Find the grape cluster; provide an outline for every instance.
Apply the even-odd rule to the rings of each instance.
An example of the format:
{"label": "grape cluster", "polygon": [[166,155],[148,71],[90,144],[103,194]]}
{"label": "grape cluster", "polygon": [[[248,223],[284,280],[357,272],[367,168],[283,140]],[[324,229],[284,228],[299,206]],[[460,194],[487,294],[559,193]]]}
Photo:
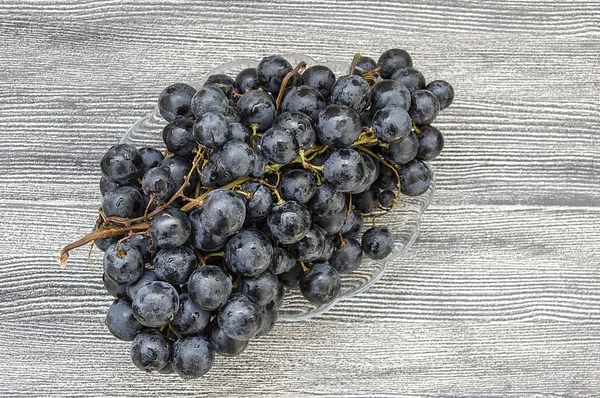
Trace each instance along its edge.
{"label": "grape cluster", "polygon": [[202,377],[212,366],[216,355],[238,356],[253,338],[268,334],[275,323],[287,289],[298,289],[308,301],[320,306],[332,302],[341,294],[341,275],[360,268],[363,256],[377,260],[389,256],[395,245],[389,229],[374,224],[363,232],[364,219],[390,210],[402,195],[415,196],[426,192],[432,178],[427,161],[437,157],[445,144],[441,132],[431,125],[438,113],[452,103],[454,93],[449,83],[439,80],[427,83],[405,50],[394,49],[383,52],[378,61],[356,54],[348,75],[336,77],[326,66],[298,64],[295,68],[281,56],[265,57],[256,67],[243,70],[236,76],[212,75],[199,90],[180,82],[161,91],[157,107],[167,123],[161,134],[167,150],[122,144],[111,147],[101,159],[101,207],[95,230],[82,240],[66,247],[60,257],[64,263],[71,249],[92,240],[104,254],[104,286],[116,299],[107,311],[106,324],[113,336],[131,343],[132,362],[143,371],[174,372],[184,379]]}

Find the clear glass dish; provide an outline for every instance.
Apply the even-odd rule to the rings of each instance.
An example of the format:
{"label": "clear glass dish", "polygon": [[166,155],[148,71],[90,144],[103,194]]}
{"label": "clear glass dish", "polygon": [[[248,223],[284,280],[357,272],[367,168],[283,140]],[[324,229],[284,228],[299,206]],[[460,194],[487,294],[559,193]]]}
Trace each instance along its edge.
{"label": "clear glass dish", "polygon": [[[363,262],[359,268],[351,273],[342,275],[342,293],[338,299],[326,305],[319,306],[309,303],[300,293],[297,289],[287,291],[283,306],[279,312],[280,320],[291,321],[303,321],[324,313],[334,306],[339,301],[353,296],[366,290],[382,277],[388,265],[392,263],[406,252],[416,240],[419,232],[422,215],[429,204],[435,189],[435,177],[432,169],[432,182],[430,187],[423,195],[416,197],[403,196],[394,208],[384,216],[377,219],[377,224],[385,226],[392,232],[395,240],[395,247],[392,253],[384,260],[376,261],[363,257]],[[121,140],[121,143],[128,143],[138,147],[147,146],[165,148],[162,139],[162,130],[166,123],[156,107],[153,111],[133,124]],[[234,78],[241,70],[256,66],[260,60],[250,59],[238,59],[221,65],[214,69],[203,78],[186,82],[196,88],[200,88],[208,76],[215,74],[226,74]],[[318,62],[305,55],[297,54],[282,54],[293,66],[304,60],[309,66],[318,64],[328,66],[338,77],[347,74],[350,62]],[[371,225],[370,219],[365,219],[365,230]]]}

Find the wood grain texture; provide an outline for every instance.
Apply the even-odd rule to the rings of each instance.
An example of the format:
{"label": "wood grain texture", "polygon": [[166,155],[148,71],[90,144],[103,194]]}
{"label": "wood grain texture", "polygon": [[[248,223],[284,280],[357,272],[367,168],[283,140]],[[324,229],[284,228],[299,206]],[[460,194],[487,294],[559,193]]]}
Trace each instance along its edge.
{"label": "wood grain texture", "polygon": [[[307,0],[301,1],[26,1],[0,0],[0,302],[0,396],[141,396],[241,396],[554,397],[600,397],[600,86],[600,1],[564,1],[450,2],[438,0],[396,2]],[[95,251],[89,267],[84,249],[73,252],[68,270],[59,269],[54,260],[61,246],[90,230],[97,202],[98,161],[107,147],[115,143],[135,120],[152,110],[158,92],[169,83],[201,77],[217,65],[237,57],[261,57],[272,53],[303,52],[318,60],[349,60],[355,51],[373,56],[390,47],[405,47],[427,79],[442,78],[453,83],[457,100],[435,123],[447,137],[444,153],[434,164],[439,185],[414,248],[390,267],[384,278],[369,291],[306,323],[280,323],[270,336],[254,341],[240,358],[219,360],[209,375],[195,383],[140,373],[129,363],[128,344],[112,339],[102,323],[109,299],[100,280],[101,254]]]}

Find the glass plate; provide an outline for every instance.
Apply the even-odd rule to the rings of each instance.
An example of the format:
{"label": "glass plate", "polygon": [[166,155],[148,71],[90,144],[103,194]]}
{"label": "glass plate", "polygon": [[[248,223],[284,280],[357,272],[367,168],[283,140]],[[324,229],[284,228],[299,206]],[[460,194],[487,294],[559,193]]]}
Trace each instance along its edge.
{"label": "glass plate", "polygon": [[[309,303],[300,293],[297,289],[287,291],[283,306],[279,310],[279,319],[287,321],[302,321],[324,313],[334,306],[339,301],[353,296],[366,290],[381,278],[387,266],[406,252],[415,241],[419,233],[421,218],[430,201],[435,189],[435,177],[432,169],[432,182],[430,187],[423,195],[416,197],[403,196],[394,208],[384,216],[377,219],[378,225],[386,226],[394,236],[395,242],[395,248],[386,259],[377,261],[363,257],[363,262],[359,268],[351,273],[342,275],[342,293],[338,299],[328,304],[320,306]],[[166,123],[155,106],[155,110],[133,124],[121,140],[121,143],[128,143],[138,147],[149,146],[160,148],[165,148],[162,139],[162,130]],[[256,66],[260,60],[250,59],[238,59],[221,65],[214,69],[202,79],[185,82],[196,88],[200,88],[208,76],[215,74],[226,74],[234,78],[241,70]],[[293,66],[304,60],[309,66],[318,64],[328,66],[338,77],[348,73],[349,62],[318,62],[305,55],[297,54],[282,54]],[[365,219],[365,230],[370,226],[370,219]]]}

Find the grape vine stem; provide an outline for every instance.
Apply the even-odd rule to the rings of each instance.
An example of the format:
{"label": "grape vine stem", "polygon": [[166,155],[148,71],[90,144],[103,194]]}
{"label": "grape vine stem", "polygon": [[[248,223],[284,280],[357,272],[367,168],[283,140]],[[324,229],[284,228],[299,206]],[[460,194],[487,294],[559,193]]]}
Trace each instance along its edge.
{"label": "grape vine stem", "polygon": [[353,75],[356,69],[358,61],[359,61],[362,56],[362,53],[358,52],[354,54],[354,56],[349,69],[349,75]]}
{"label": "grape vine stem", "polygon": [[302,61],[296,65],[296,67],[291,70],[284,78],[280,87],[280,88],[276,101],[275,105],[277,110],[279,109],[283,96],[285,89],[286,88],[289,81],[294,75],[304,69],[307,65],[306,61]]}
{"label": "grape vine stem", "polygon": [[130,226],[105,226],[100,229],[91,232],[80,239],[66,246],[62,249],[59,257],[57,260],[61,267],[66,267],[67,261],[69,256],[69,252],[74,249],[80,247],[96,240],[124,234],[131,232],[145,232],[149,227],[149,222],[142,222],[144,223],[134,224]]}
{"label": "grape vine stem", "polygon": [[399,200],[401,193],[401,189],[400,178],[397,169],[390,163],[370,150],[365,147],[361,146],[358,146],[355,148],[366,153],[372,157],[376,160],[385,165],[390,169],[393,171],[397,180],[397,192],[396,201]]}

